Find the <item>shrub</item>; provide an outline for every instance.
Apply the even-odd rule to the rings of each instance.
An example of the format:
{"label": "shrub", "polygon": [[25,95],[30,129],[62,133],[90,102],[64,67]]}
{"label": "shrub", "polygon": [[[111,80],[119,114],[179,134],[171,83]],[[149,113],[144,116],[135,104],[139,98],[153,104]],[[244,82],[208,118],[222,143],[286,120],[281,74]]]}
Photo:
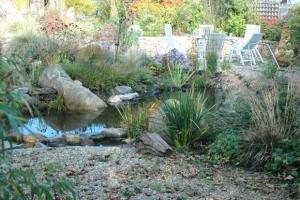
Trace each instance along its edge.
{"label": "shrub", "polygon": [[226,22],[224,26],[224,31],[228,33],[232,33],[236,36],[238,36],[240,37],[244,35],[245,31],[245,27],[246,21],[244,15],[238,15],[230,13],[229,18]]}
{"label": "shrub", "polygon": [[218,61],[218,57],[217,53],[213,52],[208,52],[206,55],[206,59],[208,71],[213,75],[216,74],[217,70]]}
{"label": "shrub", "polygon": [[122,110],[119,110],[120,115],[122,120],[122,126],[125,128],[127,128],[128,136],[130,138],[132,138],[136,140],[137,143],[139,140],[140,133],[148,129],[149,120],[148,116],[148,111],[147,106],[143,105],[136,108],[133,108],[130,106]]}
{"label": "shrub", "polygon": [[262,72],[265,78],[268,79],[274,79],[277,74],[278,70],[278,69],[277,65],[273,63],[267,63],[262,66],[263,67],[263,71]]}
{"label": "shrub", "polygon": [[94,3],[90,0],[65,0],[65,4],[68,8],[70,7],[74,8],[77,12],[87,15],[92,15],[96,10],[96,4]]}
{"label": "shrub", "polygon": [[209,145],[209,156],[213,163],[220,164],[234,163],[237,162],[237,158],[240,156],[241,152],[240,146],[241,136],[240,130],[234,129],[225,129],[218,134],[215,140],[212,144]]}
{"label": "shrub", "polygon": [[298,5],[298,7],[294,9],[290,18],[288,21],[288,26],[290,30],[291,35],[290,42],[291,45],[294,52],[295,56],[298,56],[300,53],[300,17],[300,8]]}
{"label": "shrub", "polygon": [[43,34],[26,33],[18,36],[14,38],[10,41],[6,50],[5,54],[9,56],[16,55],[31,62],[36,60],[40,60],[45,64],[51,64],[60,62],[64,59],[68,59],[72,57],[75,50],[75,47],[68,42],[64,41],[58,41]]}
{"label": "shrub", "polygon": [[204,93],[198,93],[197,95],[192,92],[188,95],[184,94],[180,94],[173,102],[167,101],[163,104],[162,110],[163,120],[166,125],[167,131],[168,136],[174,146],[178,149],[184,149],[189,148],[198,140],[207,138],[209,134],[210,129],[212,126],[210,123],[211,118],[214,116],[212,112],[212,107],[208,108],[205,106],[206,100]]}
{"label": "shrub", "polygon": [[161,74],[165,72],[166,71],[166,67],[165,67],[160,63],[153,61],[151,61],[147,66],[153,75],[156,76]]}
{"label": "shrub", "polygon": [[7,55],[17,55],[24,59],[32,61],[37,60],[41,60],[45,63],[50,63],[54,62],[54,63],[58,62],[58,59],[56,58],[58,49],[59,47],[58,43],[48,38],[44,35],[39,35],[29,34],[30,33],[18,36],[11,41],[8,45],[8,48],[6,52]]}
{"label": "shrub", "polygon": [[280,147],[280,144],[286,140],[295,138],[299,140],[300,126],[300,122],[299,118],[300,114],[299,104],[295,94],[295,89],[289,86],[286,93],[284,95],[274,88],[264,93],[259,96],[250,98],[249,103],[251,110],[251,120],[253,124],[248,132],[245,136],[244,140],[246,143],[246,150],[243,155],[245,163],[255,167],[261,167],[271,160],[272,154],[277,147]]}
{"label": "shrub", "polygon": [[190,33],[197,28],[198,28],[199,24],[203,21],[204,11],[203,7],[201,2],[197,2],[192,0],[188,0],[181,6],[177,9],[176,14],[175,22],[173,22],[174,26],[184,32]]}
{"label": "shrub", "polygon": [[163,26],[163,24],[159,17],[153,15],[147,14],[149,15],[143,15],[140,19],[138,23],[140,27],[141,27],[144,32],[144,35],[147,36],[154,36],[158,35],[162,32]]}
{"label": "shrub", "polygon": [[280,41],[281,37],[282,30],[283,26],[282,23],[280,23],[273,25],[268,25],[265,21],[265,24],[263,21],[262,26],[262,31],[264,34],[263,39],[273,41]]}

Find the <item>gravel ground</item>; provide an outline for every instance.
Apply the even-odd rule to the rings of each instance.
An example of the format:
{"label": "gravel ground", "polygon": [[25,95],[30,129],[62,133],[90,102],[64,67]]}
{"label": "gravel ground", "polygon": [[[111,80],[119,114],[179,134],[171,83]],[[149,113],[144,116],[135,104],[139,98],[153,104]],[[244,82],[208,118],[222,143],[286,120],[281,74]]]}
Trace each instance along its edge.
{"label": "gravel ground", "polygon": [[208,163],[204,157],[185,154],[178,154],[167,157],[158,157],[150,155],[144,155],[136,153],[134,148],[116,147],[62,147],[64,148],[40,149],[33,149],[15,150],[12,157],[16,167],[29,168],[34,168],[41,176],[45,171],[45,166],[51,164],[62,165],[62,170],[54,176],[65,176],[73,181],[82,198],[90,200],[103,199],[134,199],[138,200],[171,199],[210,199],[214,200],[225,199],[273,199],[271,200],[288,199],[288,192],[278,188],[275,180],[265,174],[246,171],[238,168],[214,166]]}

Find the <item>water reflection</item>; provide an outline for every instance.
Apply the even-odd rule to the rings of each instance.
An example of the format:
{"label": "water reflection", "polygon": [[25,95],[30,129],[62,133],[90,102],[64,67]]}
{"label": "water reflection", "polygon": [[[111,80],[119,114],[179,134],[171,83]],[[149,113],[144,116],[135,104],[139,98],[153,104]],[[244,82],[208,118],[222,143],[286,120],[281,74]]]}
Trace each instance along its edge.
{"label": "water reflection", "polygon": [[95,122],[97,118],[102,112],[91,112],[89,113],[63,113],[65,114],[60,113],[56,113],[47,115],[42,119],[38,118],[32,118],[27,121],[23,126],[19,127],[20,133],[25,134],[40,134],[46,137],[59,137],[66,133],[73,134],[88,135],[92,135],[96,133],[101,133],[104,128],[106,128],[106,124],[102,122]]}

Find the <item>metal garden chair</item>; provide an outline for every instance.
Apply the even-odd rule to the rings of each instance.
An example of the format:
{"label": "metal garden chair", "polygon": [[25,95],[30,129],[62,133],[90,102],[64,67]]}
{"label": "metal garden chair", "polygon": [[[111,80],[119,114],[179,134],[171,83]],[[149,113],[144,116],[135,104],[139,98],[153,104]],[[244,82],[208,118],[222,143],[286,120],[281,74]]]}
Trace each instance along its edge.
{"label": "metal garden chair", "polygon": [[[250,62],[252,67],[252,65],[256,65],[255,54],[256,48],[262,39],[263,34],[261,33],[254,33],[246,44],[234,44],[232,48],[230,53],[229,60],[232,61],[233,57],[234,53],[235,54],[239,57],[240,61],[240,62],[244,67],[245,63],[246,62]],[[247,57],[249,58],[246,58]]]}

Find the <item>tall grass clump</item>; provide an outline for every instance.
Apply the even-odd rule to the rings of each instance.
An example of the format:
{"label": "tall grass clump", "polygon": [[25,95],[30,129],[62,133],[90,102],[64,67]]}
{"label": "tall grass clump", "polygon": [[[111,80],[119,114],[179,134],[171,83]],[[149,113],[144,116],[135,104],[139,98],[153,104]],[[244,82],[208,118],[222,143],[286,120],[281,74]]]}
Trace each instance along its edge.
{"label": "tall grass clump", "polygon": [[189,94],[180,94],[177,99],[171,102],[167,101],[163,104],[162,111],[163,119],[165,124],[166,124],[168,136],[174,146],[178,149],[183,149],[190,148],[197,140],[206,139],[208,136],[212,127],[210,121],[215,116],[213,111],[213,107],[206,107],[206,98],[204,93],[195,94],[192,92]]}
{"label": "tall grass clump", "polygon": [[218,58],[218,56],[216,52],[208,52],[206,55],[207,68],[209,72],[213,75],[217,72]]}
{"label": "tall grass clump", "polygon": [[261,167],[272,159],[272,154],[276,148],[280,147],[285,141],[292,140],[299,140],[300,136],[300,111],[299,102],[296,96],[296,89],[289,85],[285,92],[281,92],[277,89],[273,88],[259,96],[251,97],[249,100],[251,115],[252,126],[244,138],[244,142],[247,142],[246,149],[243,155],[244,162],[254,167]]}
{"label": "tall grass clump", "polygon": [[31,62],[38,60],[42,61],[42,63],[47,64],[51,64],[58,63],[64,58],[72,56],[73,47],[51,38],[44,34],[25,33],[27,34],[22,34],[15,37],[10,41],[5,49],[5,55],[9,56],[14,55],[18,55],[18,56]]}
{"label": "tall grass clump", "polygon": [[127,108],[120,110],[118,110],[120,114],[122,120],[122,124],[124,128],[127,128],[128,133],[128,137],[134,139],[138,142],[139,138],[141,132],[146,130],[148,129],[149,119],[148,111],[147,106],[143,105],[136,108],[131,108],[133,107],[129,106]]}

